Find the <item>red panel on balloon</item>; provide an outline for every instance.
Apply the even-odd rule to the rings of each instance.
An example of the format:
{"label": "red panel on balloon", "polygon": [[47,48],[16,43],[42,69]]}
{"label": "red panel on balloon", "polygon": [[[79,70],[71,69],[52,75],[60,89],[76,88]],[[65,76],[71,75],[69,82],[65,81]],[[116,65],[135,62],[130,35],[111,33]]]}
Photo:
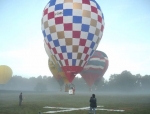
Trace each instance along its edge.
{"label": "red panel on balloon", "polygon": [[72,29],[72,23],[65,23],[64,26],[64,30],[67,31],[71,31]]}
{"label": "red panel on balloon", "polygon": [[56,17],[55,20],[55,24],[62,24],[63,22],[63,17]]}
{"label": "red panel on balloon", "polygon": [[54,18],[54,12],[50,12],[48,15],[48,19],[50,19]]}
{"label": "red panel on balloon", "polygon": [[100,75],[95,74],[92,74],[92,75],[88,73],[86,74],[82,74],[82,76],[86,82],[89,86],[92,86],[95,81],[96,81],[99,76]]}
{"label": "red panel on balloon", "polygon": [[48,13],[48,9],[45,9],[44,11],[44,15],[46,15]]}
{"label": "red panel on balloon", "polygon": [[62,68],[65,73],[66,76],[69,82],[71,83],[76,75],[77,74],[82,71],[83,68],[78,66],[63,66]]}

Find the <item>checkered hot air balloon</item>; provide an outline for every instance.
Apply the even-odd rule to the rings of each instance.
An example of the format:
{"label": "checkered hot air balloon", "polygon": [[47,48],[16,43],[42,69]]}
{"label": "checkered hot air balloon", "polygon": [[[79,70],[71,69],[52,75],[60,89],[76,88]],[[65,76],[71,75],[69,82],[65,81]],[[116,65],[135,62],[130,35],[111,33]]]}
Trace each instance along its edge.
{"label": "checkered hot air balloon", "polygon": [[96,50],[93,55],[88,62],[84,67],[84,68],[81,73],[80,73],[83,78],[89,86],[91,86],[95,83],[94,82],[102,78],[106,71],[108,67],[109,61],[107,56],[104,52],[100,51],[98,51]]}
{"label": "checkered hot air balloon", "polygon": [[61,87],[65,84],[63,83],[67,84],[70,82],[68,81],[66,76],[65,75],[65,74],[60,67],[56,61],[53,55],[52,55],[48,46],[45,42],[44,44],[44,47],[47,54],[49,58],[48,61],[48,65],[49,69],[53,75],[53,76],[57,81]]}
{"label": "checkered hot air balloon", "polygon": [[100,7],[96,1],[94,0],[50,0],[45,7],[43,11],[43,14],[41,22],[42,34],[43,32],[44,39],[48,45],[53,56],[54,56],[58,63],[65,73],[70,83],[71,82],[72,82],[76,74],[80,72],[83,68],[96,49],[102,37],[104,28],[104,17]]}

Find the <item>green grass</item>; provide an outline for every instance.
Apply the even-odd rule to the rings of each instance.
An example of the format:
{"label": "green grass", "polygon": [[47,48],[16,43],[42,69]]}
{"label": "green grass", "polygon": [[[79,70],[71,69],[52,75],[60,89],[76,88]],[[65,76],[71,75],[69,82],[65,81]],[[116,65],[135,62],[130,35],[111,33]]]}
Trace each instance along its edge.
{"label": "green grass", "polygon": [[[89,106],[89,99],[92,93],[77,93],[74,95],[68,95],[68,93],[62,92],[53,93],[51,92],[41,93],[27,92],[23,92],[23,101],[22,106],[18,106],[19,100],[18,98],[20,93],[11,91],[9,92],[4,91],[0,91],[0,114],[38,114],[39,110],[40,112],[44,112],[54,110],[59,110],[57,109],[51,109],[43,108],[44,106],[61,107],[69,107],[78,108],[85,107]],[[118,109],[122,110],[126,110],[123,112],[116,112],[104,111],[100,111],[96,110],[97,114],[150,114],[150,95],[125,95],[105,94],[100,94],[96,93],[96,96],[98,104],[104,106],[104,108],[109,109],[113,109],[118,110]],[[86,110],[78,110],[80,111],[65,112],[57,113],[60,114],[87,114],[88,111]]]}

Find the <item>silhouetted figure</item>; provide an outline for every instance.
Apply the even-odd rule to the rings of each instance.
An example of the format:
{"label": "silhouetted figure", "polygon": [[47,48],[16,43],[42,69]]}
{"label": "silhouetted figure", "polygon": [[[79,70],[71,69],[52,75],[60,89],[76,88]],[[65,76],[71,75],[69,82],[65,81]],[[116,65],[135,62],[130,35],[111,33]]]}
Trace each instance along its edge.
{"label": "silhouetted figure", "polygon": [[23,93],[20,93],[19,98],[19,106],[23,105],[22,104],[22,99],[23,101],[22,94]]}
{"label": "silhouetted figure", "polygon": [[75,87],[73,87],[72,90],[73,90],[73,94],[75,94]]}
{"label": "silhouetted figure", "polygon": [[90,102],[90,113],[96,114],[96,111],[95,110],[97,106],[97,102],[95,96],[95,94],[92,94],[92,95],[89,102]]}

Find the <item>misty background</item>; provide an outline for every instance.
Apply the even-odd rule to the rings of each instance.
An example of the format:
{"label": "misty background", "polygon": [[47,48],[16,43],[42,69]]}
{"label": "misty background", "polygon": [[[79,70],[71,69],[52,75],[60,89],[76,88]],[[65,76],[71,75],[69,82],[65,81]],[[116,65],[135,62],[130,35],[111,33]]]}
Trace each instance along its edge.
{"label": "misty background", "polygon": [[[92,90],[92,92],[111,92],[130,93],[136,93],[145,94],[150,93],[150,75],[146,75],[142,76],[139,74],[134,75],[129,71],[124,70],[121,74],[112,74],[108,80],[107,80],[104,78],[102,78],[98,80],[90,87],[88,86],[85,81],[82,77],[75,77],[72,83],[75,85],[76,92],[90,91],[89,90],[89,88],[93,89]],[[26,78],[22,77],[23,76],[14,75],[9,81],[8,83],[0,85],[0,90],[6,90],[25,91],[37,91],[41,92],[50,91],[60,91],[60,87],[59,84],[55,78],[51,76],[42,76]],[[64,92],[64,86],[63,84],[63,88],[62,92]]]}

